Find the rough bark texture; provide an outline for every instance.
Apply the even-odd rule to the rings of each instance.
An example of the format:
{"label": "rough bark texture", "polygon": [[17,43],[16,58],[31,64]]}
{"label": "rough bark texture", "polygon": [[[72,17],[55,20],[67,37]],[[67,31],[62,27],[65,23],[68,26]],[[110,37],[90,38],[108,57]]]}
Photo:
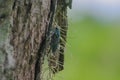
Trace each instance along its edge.
{"label": "rough bark texture", "polygon": [[[58,0],[57,3],[58,4],[53,4],[54,1],[57,1],[55,0],[0,0],[0,80],[43,80],[42,77],[43,64],[44,56],[45,56],[44,51],[46,50],[45,46],[46,42],[46,37],[48,37],[46,34],[47,31],[51,24],[55,23],[61,27],[59,28],[65,29],[65,31],[61,31],[61,34],[64,34],[64,36],[60,36],[65,40],[63,41],[66,41],[67,23],[67,6],[64,6],[65,3],[64,0]],[[65,43],[62,43],[61,44],[60,51],[63,52],[64,52]],[[62,56],[58,59],[62,61],[64,57],[63,53],[59,55]],[[52,9],[53,5],[54,6],[56,5],[56,10],[55,13]],[[55,19],[52,22],[51,21],[50,23],[51,19]],[[54,13],[54,16],[51,15]],[[63,63],[61,64],[64,64],[64,60]],[[61,71],[63,69],[62,67]],[[62,42],[62,38],[61,41]]]}

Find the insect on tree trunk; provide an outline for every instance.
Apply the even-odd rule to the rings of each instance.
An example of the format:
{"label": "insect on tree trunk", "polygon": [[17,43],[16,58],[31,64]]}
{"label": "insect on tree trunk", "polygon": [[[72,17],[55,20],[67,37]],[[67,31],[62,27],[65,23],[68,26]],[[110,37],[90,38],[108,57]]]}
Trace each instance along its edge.
{"label": "insect on tree trunk", "polygon": [[[42,76],[44,76],[44,72],[46,64],[47,62],[48,64],[47,65],[49,70],[47,71],[51,71],[51,74],[55,74],[59,71],[63,70],[64,60],[64,49],[66,40],[67,30],[67,6],[65,0],[0,0],[0,80],[47,80]],[[55,55],[50,53],[52,53],[51,48],[52,48],[50,44],[51,42],[51,36],[56,33],[54,32],[55,28],[58,28],[60,32],[60,38],[59,45],[56,49]],[[52,59],[57,62],[54,62],[50,60],[52,58],[58,58],[56,59]],[[51,67],[53,62],[56,66],[52,68]]]}

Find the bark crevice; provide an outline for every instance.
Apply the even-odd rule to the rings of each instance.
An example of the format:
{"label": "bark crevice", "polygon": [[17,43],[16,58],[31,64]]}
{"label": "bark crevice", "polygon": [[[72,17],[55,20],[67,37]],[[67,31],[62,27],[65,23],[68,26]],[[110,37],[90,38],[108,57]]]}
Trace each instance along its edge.
{"label": "bark crevice", "polygon": [[46,41],[45,38],[43,38],[41,44],[40,42],[40,47],[37,53],[35,67],[35,72],[34,76],[35,74],[34,80],[38,80],[41,79],[40,77],[41,71],[42,66],[41,68],[41,66],[43,63],[44,54],[46,53],[44,53]]}

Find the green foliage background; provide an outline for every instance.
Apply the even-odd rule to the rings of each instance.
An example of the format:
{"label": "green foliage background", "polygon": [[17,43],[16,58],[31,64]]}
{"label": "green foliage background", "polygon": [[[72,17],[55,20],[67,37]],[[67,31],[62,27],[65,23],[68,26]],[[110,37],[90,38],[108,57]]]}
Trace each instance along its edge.
{"label": "green foliage background", "polygon": [[91,17],[87,16],[88,17],[84,17],[84,19],[75,21],[69,20],[69,26],[68,35],[67,46],[65,54],[65,66],[63,71],[56,75],[55,80],[120,80],[120,27],[119,23],[104,23],[95,19]]}

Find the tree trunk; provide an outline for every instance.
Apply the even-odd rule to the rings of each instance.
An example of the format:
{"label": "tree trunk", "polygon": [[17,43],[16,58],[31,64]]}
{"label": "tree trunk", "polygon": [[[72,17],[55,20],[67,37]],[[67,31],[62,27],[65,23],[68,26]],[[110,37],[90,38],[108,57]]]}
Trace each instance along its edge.
{"label": "tree trunk", "polygon": [[[48,50],[48,49],[50,46],[50,41],[49,37],[51,36],[51,32],[53,28],[55,25],[59,26],[61,35],[60,46],[59,50],[58,48],[60,54],[59,55],[58,60],[62,62],[60,66],[61,66],[61,69],[59,70],[60,72],[63,68],[64,60],[64,50],[67,32],[67,7],[65,4],[64,0],[0,0],[0,80],[47,80],[43,77],[46,77],[50,74],[48,73],[47,74],[46,72],[47,76],[44,76],[45,68],[47,66],[48,66],[48,70],[49,72],[49,59],[47,58],[50,53]],[[51,74],[55,74],[56,73],[51,73]],[[47,78],[51,78],[50,76]]]}

